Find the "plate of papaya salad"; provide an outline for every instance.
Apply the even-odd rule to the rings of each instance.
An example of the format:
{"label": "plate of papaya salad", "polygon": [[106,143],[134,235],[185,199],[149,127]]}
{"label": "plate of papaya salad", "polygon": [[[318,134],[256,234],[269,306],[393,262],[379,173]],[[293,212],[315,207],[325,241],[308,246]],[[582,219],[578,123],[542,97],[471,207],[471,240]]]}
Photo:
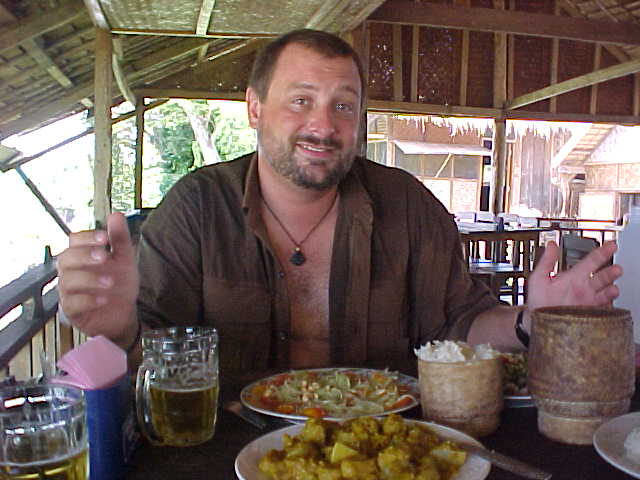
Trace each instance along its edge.
{"label": "plate of papaya salad", "polygon": [[246,386],[241,393],[241,402],[248,408],[261,413],[296,421],[304,421],[311,417],[337,421],[363,416],[381,416],[404,411],[417,406],[419,402],[419,388],[417,379],[394,371],[359,368],[320,368],[316,369],[294,370],[274,375],[254,382]]}

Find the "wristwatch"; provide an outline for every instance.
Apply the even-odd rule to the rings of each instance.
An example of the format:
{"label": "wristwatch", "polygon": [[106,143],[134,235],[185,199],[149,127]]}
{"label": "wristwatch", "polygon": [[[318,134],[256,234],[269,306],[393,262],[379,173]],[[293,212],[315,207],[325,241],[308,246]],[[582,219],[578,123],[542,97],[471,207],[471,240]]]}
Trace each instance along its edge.
{"label": "wristwatch", "polygon": [[524,330],[523,326],[524,314],[524,310],[520,310],[517,315],[515,326],[515,332],[517,337],[522,344],[527,348],[529,347],[530,335]]}

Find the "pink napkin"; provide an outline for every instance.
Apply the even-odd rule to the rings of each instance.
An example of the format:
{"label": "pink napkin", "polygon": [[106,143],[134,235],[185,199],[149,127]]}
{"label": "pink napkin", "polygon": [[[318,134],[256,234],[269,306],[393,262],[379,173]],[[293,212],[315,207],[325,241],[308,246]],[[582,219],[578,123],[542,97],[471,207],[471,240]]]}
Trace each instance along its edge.
{"label": "pink napkin", "polygon": [[51,378],[52,382],[70,385],[87,390],[101,389],[110,387],[122,378],[127,372],[127,356],[125,351],[103,336],[99,336],[91,338],[67,353],[57,362],[57,366],[67,374]]}

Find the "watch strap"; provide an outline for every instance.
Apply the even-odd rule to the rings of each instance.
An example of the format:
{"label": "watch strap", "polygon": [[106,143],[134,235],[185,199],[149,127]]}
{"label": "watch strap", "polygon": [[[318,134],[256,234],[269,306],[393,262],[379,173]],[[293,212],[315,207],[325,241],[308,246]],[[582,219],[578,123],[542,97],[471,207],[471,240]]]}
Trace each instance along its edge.
{"label": "watch strap", "polygon": [[524,347],[528,348],[529,346],[530,338],[529,334],[525,331],[523,327],[524,315],[524,310],[520,310],[517,315],[515,326],[515,332],[517,337]]}

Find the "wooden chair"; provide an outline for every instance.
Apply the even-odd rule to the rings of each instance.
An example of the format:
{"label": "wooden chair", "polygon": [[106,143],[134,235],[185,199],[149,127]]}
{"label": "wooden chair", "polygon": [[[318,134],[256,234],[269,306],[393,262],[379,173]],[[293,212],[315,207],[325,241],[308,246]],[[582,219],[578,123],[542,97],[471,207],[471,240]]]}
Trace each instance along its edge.
{"label": "wooden chair", "polygon": [[[518,231],[490,232],[480,232],[461,234],[461,240],[464,246],[463,250],[468,255],[469,269],[470,274],[490,284],[491,289],[497,297],[506,295],[510,296],[513,305],[517,305],[521,296],[526,303],[526,281],[534,266],[536,259],[540,256],[539,238],[540,232],[536,230],[522,230]],[[491,258],[473,258],[470,253],[481,250],[474,244],[484,242],[491,245]],[[520,279],[522,279],[522,292],[520,288]]]}
{"label": "wooden chair", "polygon": [[567,270],[576,264],[585,256],[600,245],[596,239],[592,238],[569,234],[561,235],[560,242],[560,246],[561,252],[559,264],[559,270],[562,271]]}

